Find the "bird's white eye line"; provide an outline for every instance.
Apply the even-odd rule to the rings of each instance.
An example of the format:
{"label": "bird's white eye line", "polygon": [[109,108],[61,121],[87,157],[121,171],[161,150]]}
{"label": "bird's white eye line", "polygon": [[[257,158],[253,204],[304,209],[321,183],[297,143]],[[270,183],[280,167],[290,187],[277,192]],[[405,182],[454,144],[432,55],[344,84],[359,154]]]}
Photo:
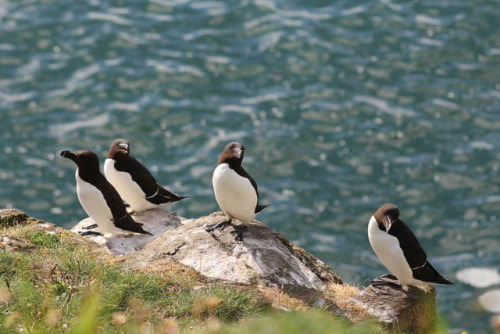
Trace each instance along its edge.
{"label": "bird's white eye line", "polygon": [[392,221],[387,214],[386,216],[385,214],[385,217],[389,223],[389,227],[388,227],[386,232],[390,232],[389,231],[392,226]]}

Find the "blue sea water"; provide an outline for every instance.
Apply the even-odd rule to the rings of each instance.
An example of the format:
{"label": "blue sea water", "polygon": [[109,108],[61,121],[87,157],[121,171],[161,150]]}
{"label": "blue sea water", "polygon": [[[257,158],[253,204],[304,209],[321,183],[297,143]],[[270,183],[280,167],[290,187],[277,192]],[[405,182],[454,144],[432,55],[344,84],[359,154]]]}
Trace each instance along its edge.
{"label": "blue sea water", "polygon": [[246,145],[245,166],[258,183],[262,202],[272,204],[258,218],[327,263],[348,282],[367,286],[369,279],[386,272],[368,244],[366,229],[371,214],[386,201],[399,205],[402,218],[419,238],[434,266],[457,285],[437,288],[439,311],[449,324],[450,332],[490,333],[490,313],[479,306],[476,298],[490,288],[479,288],[457,281],[456,272],[469,267],[500,268],[500,151],[500,7],[496,0],[332,1],[243,0],[239,1],[145,0],[85,1],[47,0],[5,0],[0,3],[0,207],[16,207],[35,217],[69,228],[86,217],[75,195],[74,164],[57,156],[64,149],[92,149],[103,159],[112,139],[123,137],[131,141],[133,155],[148,166],[161,183],[190,198],[171,207],[184,217],[198,217],[218,210],[211,186],[211,175],[222,148],[232,140]]}

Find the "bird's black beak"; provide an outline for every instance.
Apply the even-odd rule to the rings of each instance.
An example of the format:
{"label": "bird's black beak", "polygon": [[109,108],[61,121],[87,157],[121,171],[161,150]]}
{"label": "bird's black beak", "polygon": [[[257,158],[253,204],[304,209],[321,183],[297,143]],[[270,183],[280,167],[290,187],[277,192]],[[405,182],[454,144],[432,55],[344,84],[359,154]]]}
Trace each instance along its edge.
{"label": "bird's black beak", "polygon": [[119,149],[118,153],[119,151],[122,154],[128,155],[129,154],[130,144],[128,143],[124,143],[122,142],[117,145]]}
{"label": "bird's black beak", "polygon": [[75,152],[67,150],[60,152],[60,156],[64,157],[65,158],[70,159],[74,161],[78,158],[78,156]]}

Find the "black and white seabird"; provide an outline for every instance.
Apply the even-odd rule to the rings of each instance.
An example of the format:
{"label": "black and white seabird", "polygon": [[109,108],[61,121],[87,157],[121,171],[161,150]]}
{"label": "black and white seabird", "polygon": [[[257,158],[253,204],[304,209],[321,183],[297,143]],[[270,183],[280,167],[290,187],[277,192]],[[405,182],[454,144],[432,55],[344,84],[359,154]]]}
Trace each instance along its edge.
{"label": "black and white seabird", "polygon": [[413,233],[405,223],[399,219],[400,212],[397,206],[387,203],[382,206],[374,213],[369,222],[368,229],[368,235],[371,246],[381,261],[385,266],[398,280],[401,285],[428,285],[441,284],[448,285],[453,283],[447,280],[434,269],[432,265],[428,262],[426,254],[419,242]]}
{"label": "black and white seabird", "polygon": [[107,155],[104,166],[104,173],[108,181],[114,186],[121,196],[130,207],[133,212],[139,212],[150,209],[156,208],[159,206],[178,201],[188,196],[180,196],[171,192],[158,184],[155,179],[144,165],[130,155],[130,143],[124,139],[117,139],[112,143]]}
{"label": "black and white seabird", "polygon": [[[218,204],[228,219],[228,220],[208,229],[212,230],[221,226],[232,223],[232,219],[236,219],[245,224],[250,223],[254,216],[268,206],[258,204],[259,197],[257,184],[241,165],[244,155],[245,147],[239,143],[233,142],[227,145],[218,160],[218,165],[214,171],[212,181],[216,199]],[[243,240],[241,227],[237,229],[237,240]]]}
{"label": "black and white seabird", "polygon": [[70,159],[74,161],[78,167],[75,175],[77,188],[77,194],[80,202],[83,208],[99,227],[100,232],[106,236],[122,234],[128,235],[133,234],[151,234],[142,228],[142,224],[135,221],[126,210],[125,204],[114,187],[109,183],[99,170],[99,161],[96,154],[88,150],[76,151],[69,151],[65,150],[60,153],[62,157]]}

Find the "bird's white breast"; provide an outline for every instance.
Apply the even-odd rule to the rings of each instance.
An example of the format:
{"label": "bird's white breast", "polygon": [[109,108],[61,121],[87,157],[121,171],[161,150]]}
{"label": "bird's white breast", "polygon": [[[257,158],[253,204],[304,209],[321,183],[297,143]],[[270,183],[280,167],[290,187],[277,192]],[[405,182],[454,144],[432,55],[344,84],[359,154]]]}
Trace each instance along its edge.
{"label": "bird's white breast", "polygon": [[411,269],[407,262],[398,240],[397,238],[379,229],[376,219],[372,216],[369,222],[368,229],[368,235],[370,243],[374,251],[380,260],[389,271],[398,278],[399,282],[403,285],[412,284],[413,276]]}
{"label": "bird's white breast", "polygon": [[128,173],[119,171],[115,169],[115,160],[111,159],[106,159],[104,165],[104,173],[107,180],[113,185],[120,195],[121,198],[130,205],[131,210],[138,212],[155,207],[157,206],[145,200],[145,194],[137,183],[133,181],[132,176]]}
{"label": "bird's white breast", "polygon": [[257,194],[250,181],[246,178],[239,175],[225,163],[223,163],[218,165],[213,174],[213,185],[216,199],[220,207],[229,218],[234,218],[247,223],[251,221],[255,214],[255,208],[257,204]]}
{"label": "bird's white breast", "polygon": [[115,234],[118,230],[114,225],[112,220],[113,218],[112,213],[106,202],[106,201],[101,191],[91,184],[81,179],[78,174],[78,169],[76,175],[77,193],[80,203],[85,211],[99,227],[100,232],[104,234]]}

